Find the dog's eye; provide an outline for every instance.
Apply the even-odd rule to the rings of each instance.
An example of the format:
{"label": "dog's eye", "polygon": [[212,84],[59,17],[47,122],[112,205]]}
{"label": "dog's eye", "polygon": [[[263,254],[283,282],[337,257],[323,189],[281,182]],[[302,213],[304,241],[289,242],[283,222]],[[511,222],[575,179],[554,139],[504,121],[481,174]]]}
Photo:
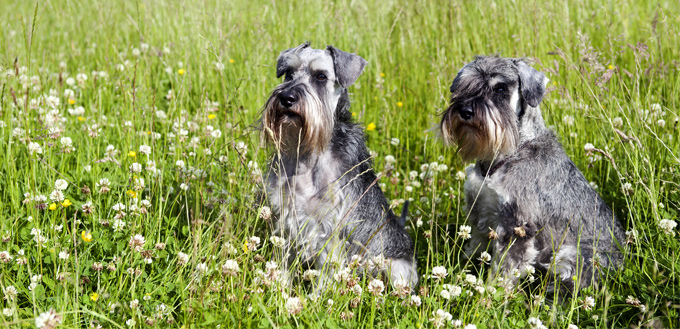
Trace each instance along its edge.
{"label": "dog's eye", "polygon": [[327,76],[326,75],[322,73],[318,73],[315,77],[318,81],[325,81],[327,80]]}
{"label": "dog's eye", "polygon": [[499,86],[494,88],[494,92],[497,93],[501,94],[505,92],[505,88],[503,86]]}

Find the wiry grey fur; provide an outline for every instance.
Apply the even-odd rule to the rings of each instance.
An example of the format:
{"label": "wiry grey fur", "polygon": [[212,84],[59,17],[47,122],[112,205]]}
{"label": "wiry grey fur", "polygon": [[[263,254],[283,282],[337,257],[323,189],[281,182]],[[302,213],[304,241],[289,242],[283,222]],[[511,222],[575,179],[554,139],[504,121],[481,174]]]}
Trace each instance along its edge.
{"label": "wiry grey fur", "polygon": [[[493,269],[512,284],[516,283],[517,270],[524,275],[527,265],[550,275],[568,291],[573,291],[576,277],[581,287],[588,286],[599,278],[598,269],[618,267],[622,260],[617,241],[624,241],[622,227],[610,209],[590,186],[582,174],[563,150],[555,134],[546,128],[539,108],[548,80],[543,74],[528,66],[524,59],[479,56],[462,68],[451,85],[451,104],[443,115],[440,128],[446,143],[457,144],[463,158],[477,160],[476,165],[468,167],[465,185],[466,205],[472,230],[472,237],[465,249],[471,257],[487,249],[493,256]],[[557,288],[551,284],[550,290]]]}
{"label": "wiry grey fur", "polygon": [[288,267],[296,261],[321,270],[320,287],[324,286],[329,274],[335,269],[333,264],[347,265],[353,255],[360,255],[365,261],[379,256],[386,259],[387,267],[368,269],[375,274],[390,276],[393,284],[401,278],[413,289],[417,283],[417,276],[413,242],[405,230],[403,221],[392,212],[386,199],[378,185],[361,126],[352,122],[347,88],[357,80],[367,62],[358,55],[347,53],[330,46],[325,49],[311,49],[307,43],[282,52],[278,59],[277,76],[285,75],[285,81],[275,88],[265,107],[262,120],[265,133],[276,149],[267,178],[266,187],[270,203],[278,216],[275,233],[284,236],[288,243],[282,254],[284,266]]}

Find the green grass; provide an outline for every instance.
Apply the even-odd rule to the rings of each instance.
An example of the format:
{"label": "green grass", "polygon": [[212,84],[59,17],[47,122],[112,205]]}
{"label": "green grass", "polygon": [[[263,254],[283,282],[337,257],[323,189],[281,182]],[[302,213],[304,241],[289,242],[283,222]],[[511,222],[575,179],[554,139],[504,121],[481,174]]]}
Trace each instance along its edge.
{"label": "green grass", "polygon": [[[440,309],[477,328],[528,328],[530,316],[553,328],[566,328],[571,322],[581,328],[680,327],[680,244],[677,228],[669,235],[658,224],[664,219],[678,221],[680,202],[680,136],[678,129],[680,78],[680,8],[675,1],[625,1],[531,2],[511,1],[295,1],[58,1],[3,1],[0,5],[0,178],[0,248],[13,258],[0,266],[1,325],[8,327],[36,326],[35,317],[53,308],[64,327],[144,327],[150,323],[162,327],[277,327],[383,327],[416,328],[433,326],[434,314]],[[462,182],[455,177],[466,165],[431,132],[447,102],[449,84],[462,65],[478,53],[536,57],[535,67],[550,77],[550,90],[541,107],[545,120],[559,135],[566,151],[616,213],[627,230],[637,230],[637,238],[626,248],[626,264],[596,287],[581,290],[572,301],[536,303],[543,296],[540,287],[479,293],[463,283],[466,272],[485,278],[489,268],[464,258],[455,230],[464,223]],[[330,44],[365,57],[370,64],[351,90],[354,118],[364,124],[375,123],[375,130],[367,131],[368,147],[375,152],[375,169],[381,171],[389,154],[397,158],[395,175],[380,180],[390,200],[412,199],[410,231],[417,243],[422,305],[409,306],[388,291],[373,297],[362,281],[363,295],[335,289],[315,300],[303,283],[290,288],[262,285],[257,273],[272,258],[271,224],[260,217],[261,172],[267,168],[268,150],[254,124],[269,93],[280,81],[274,76],[277,53],[308,40],[317,48]],[[73,205],[40,210],[34,196],[49,196],[59,178],[69,182],[64,194]],[[409,179],[409,173],[432,161],[449,166],[429,179]],[[299,315],[289,315],[285,307],[287,295],[299,297],[305,307]],[[444,283],[462,286],[463,294],[448,300],[439,296]],[[446,266],[449,276],[441,283],[427,278],[435,266]],[[229,259],[237,261],[241,270],[234,276],[223,276],[221,266]],[[133,251],[128,244],[136,233],[145,237],[144,253]],[[125,205],[124,227],[114,230],[117,202]],[[244,244],[252,235],[262,239],[257,250],[244,252]],[[150,202],[146,210],[130,210],[134,196]],[[110,191],[102,194],[96,185],[103,177],[111,180]],[[67,152],[61,144],[61,137],[71,137],[75,150]],[[591,143],[608,155],[586,153],[584,144]],[[31,230],[39,229],[47,240],[39,246]],[[51,108],[46,99],[53,89],[59,104]],[[41,144],[42,154],[28,152],[30,142]],[[156,176],[144,168],[153,160],[160,174]],[[596,305],[588,311],[581,302],[591,296]],[[66,84],[80,73],[88,75],[85,81]],[[141,174],[128,170],[134,162],[142,164]],[[627,304],[628,295],[638,299],[643,307]],[[81,207],[90,200],[94,211],[88,215]],[[180,265],[179,252],[189,255],[188,264]],[[622,143],[617,129],[635,141]],[[150,145],[150,156],[139,151],[142,145]],[[211,138],[208,125],[222,133]],[[108,144],[118,150],[107,159]],[[9,285],[18,291],[15,297],[8,296]],[[85,113],[68,113],[81,105]],[[390,143],[391,137],[401,140],[397,147]],[[57,121],[48,119],[53,108]],[[134,185],[144,178],[144,188]]]}

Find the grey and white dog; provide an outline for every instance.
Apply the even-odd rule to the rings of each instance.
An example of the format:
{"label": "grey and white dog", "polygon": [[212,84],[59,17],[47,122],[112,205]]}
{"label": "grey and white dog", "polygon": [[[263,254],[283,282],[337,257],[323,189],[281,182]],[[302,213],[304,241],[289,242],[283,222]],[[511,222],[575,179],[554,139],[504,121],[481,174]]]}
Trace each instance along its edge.
{"label": "grey and white dog", "polygon": [[457,144],[459,153],[464,160],[476,160],[475,165],[467,168],[467,179],[464,185],[469,222],[472,229],[471,238],[464,251],[471,257],[487,250],[492,256],[492,270],[512,285],[516,284],[519,277],[536,269],[549,274],[554,280],[548,288],[570,291],[578,284],[583,287],[598,281],[600,268],[616,268],[622,260],[617,241],[624,241],[622,227],[609,208],[593,189],[562,148],[555,134],[545,126],[539,107],[545,93],[548,80],[545,75],[530,67],[527,60],[492,56],[479,56],[459,71],[450,88],[451,94],[450,107],[444,112],[440,127],[445,144]]}
{"label": "grey and white dog", "polygon": [[278,56],[277,77],[285,76],[283,83],[276,87],[267,102],[263,111],[262,126],[267,138],[276,148],[266,182],[266,190],[274,212],[279,214],[275,233],[283,235],[288,244],[283,250],[283,265],[288,268],[296,261],[321,271],[318,287],[324,287],[335,266],[343,266],[360,259],[374,265],[369,271],[374,275],[386,275],[396,287],[413,290],[418,281],[413,241],[405,230],[405,211],[401,218],[394,214],[378,184],[364,139],[362,127],[351,120],[348,88],[358,79],[367,63],[362,57],[329,46],[325,49],[313,49],[307,43],[284,51]]}

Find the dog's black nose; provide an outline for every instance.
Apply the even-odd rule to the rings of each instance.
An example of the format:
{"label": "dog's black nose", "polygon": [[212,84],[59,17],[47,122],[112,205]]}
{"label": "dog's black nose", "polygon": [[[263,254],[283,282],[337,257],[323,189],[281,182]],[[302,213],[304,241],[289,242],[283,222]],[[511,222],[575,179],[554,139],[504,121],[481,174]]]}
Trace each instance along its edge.
{"label": "dog's black nose", "polygon": [[295,104],[298,100],[298,98],[297,94],[291,91],[287,91],[280,94],[279,97],[281,103],[284,107],[289,108]]}
{"label": "dog's black nose", "polygon": [[471,107],[467,106],[463,106],[459,111],[459,113],[462,119],[466,120],[470,120],[474,115],[474,113]]}

